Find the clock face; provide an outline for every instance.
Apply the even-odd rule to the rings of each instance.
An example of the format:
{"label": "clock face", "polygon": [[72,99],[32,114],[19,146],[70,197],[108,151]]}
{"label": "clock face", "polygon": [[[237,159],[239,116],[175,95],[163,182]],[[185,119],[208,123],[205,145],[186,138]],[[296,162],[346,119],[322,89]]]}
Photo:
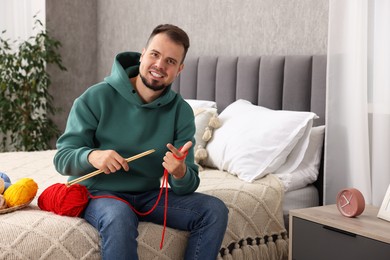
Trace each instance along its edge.
{"label": "clock face", "polygon": [[339,210],[342,215],[349,217],[355,217],[361,214],[364,210],[365,206],[365,202],[364,198],[362,194],[359,190],[352,188],[348,188],[350,189],[345,189],[341,190],[337,196],[337,200],[336,201],[338,210]]}

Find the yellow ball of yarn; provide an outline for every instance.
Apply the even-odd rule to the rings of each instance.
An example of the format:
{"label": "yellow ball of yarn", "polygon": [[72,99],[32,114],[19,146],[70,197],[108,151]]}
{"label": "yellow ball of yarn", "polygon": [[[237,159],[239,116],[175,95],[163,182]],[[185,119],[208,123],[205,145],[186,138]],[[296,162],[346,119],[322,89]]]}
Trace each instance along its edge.
{"label": "yellow ball of yarn", "polygon": [[8,188],[4,193],[4,198],[6,201],[8,207],[18,206],[26,203],[30,201],[34,198],[36,194],[38,189],[38,185],[37,184],[33,179],[29,178],[23,178],[8,187]]}

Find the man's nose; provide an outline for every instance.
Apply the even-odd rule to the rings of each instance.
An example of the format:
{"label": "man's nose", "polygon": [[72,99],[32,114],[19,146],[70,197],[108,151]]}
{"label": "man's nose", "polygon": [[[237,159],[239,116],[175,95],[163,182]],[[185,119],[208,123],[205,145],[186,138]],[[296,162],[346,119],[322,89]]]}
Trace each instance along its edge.
{"label": "man's nose", "polygon": [[160,59],[157,59],[155,63],[156,67],[161,68],[163,68],[163,59],[159,58]]}

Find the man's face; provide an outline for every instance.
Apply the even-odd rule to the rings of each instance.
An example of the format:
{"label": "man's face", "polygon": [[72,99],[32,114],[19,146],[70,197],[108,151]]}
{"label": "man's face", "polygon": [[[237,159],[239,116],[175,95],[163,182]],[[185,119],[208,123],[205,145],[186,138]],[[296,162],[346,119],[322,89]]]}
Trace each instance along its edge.
{"label": "man's face", "polygon": [[184,47],[181,45],[174,42],[167,36],[163,33],[154,36],[149,43],[149,45],[143,50],[140,61],[140,76],[144,84],[149,88],[156,91],[162,90],[172,83],[182,70],[184,66],[181,62],[184,55]]}

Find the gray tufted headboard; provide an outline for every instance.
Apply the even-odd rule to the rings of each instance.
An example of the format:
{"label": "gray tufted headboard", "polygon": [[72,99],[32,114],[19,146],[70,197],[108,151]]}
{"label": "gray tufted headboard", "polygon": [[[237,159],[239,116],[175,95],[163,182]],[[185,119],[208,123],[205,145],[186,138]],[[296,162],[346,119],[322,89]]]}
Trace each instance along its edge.
{"label": "gray tufted headboard", "polygon": [[220,112],[228,105],[238,99],[246,99],[255,104],[274,109],[305,111],[315,112],[320,118],[315,121],[315,125],[325,124],[326,67],[326,55],[310,56],[298,55],[294,56],[269,56],[215,57],[189,57],[185,62],[185,68],[171,87],[185,98],[209,100],[216,101]]}
{"label": "gray tufted headboard", "polygon": [[[231,103],[238,99],[245,99],[251,102],[271,109],[280,110],[311,111],[316,113],[320,118],[314,121],[314,125],[325,125],[326,78],[326,55],[292,55],[290,56],[253,56],[231,57],[188,57],[185,62],[185,68],[171,87],[187,99],[195,99],[216,101],[220,112]],[[323,192],[323,175],[321,166],[319,178],[316,183],[319,192],[321,203]]]}

